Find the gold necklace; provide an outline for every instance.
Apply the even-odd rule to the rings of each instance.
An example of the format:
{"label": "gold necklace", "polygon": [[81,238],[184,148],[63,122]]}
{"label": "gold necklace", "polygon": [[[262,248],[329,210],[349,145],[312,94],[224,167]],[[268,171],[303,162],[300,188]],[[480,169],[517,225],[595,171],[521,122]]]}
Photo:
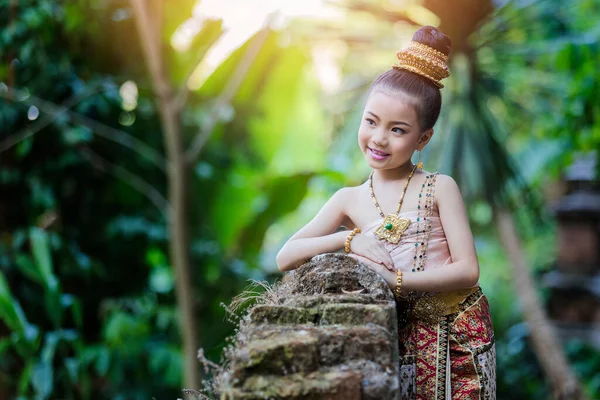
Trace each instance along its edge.
{"label": "gold necklace", "polygon": [[396,214],[389,214],[386,216],[381,209],[376,199],[373,189],[373,184],[372,179],[374,171],[370,174],[369,181],[369,187],[371,196],[376,208],[384,219],[380,226],[375,230],[375,235],[381,239],[384,239],[393,244],[397,244],[403,234],[411,223],[410,219],[404,218],[399,218],[399,214],[402,206],[406,191],[410,181],[417,167],[416,164],[412,169],[407,179],[402,192],[400,200],[397,207]]}

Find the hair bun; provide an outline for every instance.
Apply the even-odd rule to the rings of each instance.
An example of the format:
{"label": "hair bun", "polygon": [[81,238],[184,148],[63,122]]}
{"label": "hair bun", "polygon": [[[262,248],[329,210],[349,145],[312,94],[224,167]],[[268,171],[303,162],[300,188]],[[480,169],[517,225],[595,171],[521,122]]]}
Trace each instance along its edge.
{"label": "hair bun", "polygon": [[413,41],[421,43],[428,46],[441,52],[447,56],[450,54],[451,45],[451,41],[449,37],[445,34],[436,28],[432,26],[423,26],[415,32],[412,38]]}
{"label": "hair bun", "polygon": [[421,76],[427,79],[432,83],[439,88],[443,88],[442,80],[450,75],[447,62],[451,44],[449,38],[437,29],[430,26],[420,28],[413,36],[413,39],[407,47],[397,52],[398,64],[393,65],[393,68],[400,70],[406,70]]}

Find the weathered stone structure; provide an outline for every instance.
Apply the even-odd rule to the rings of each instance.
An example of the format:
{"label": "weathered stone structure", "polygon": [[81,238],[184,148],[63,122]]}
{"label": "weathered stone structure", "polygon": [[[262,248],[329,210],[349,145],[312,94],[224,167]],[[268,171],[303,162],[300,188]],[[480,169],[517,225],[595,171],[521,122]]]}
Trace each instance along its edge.
{"label": "weathered stone structure", "polygon": [[562,339],[578,338],[600,348],[600,181],[596,176],[596,158],[588,155],[579,157],[565,175],[567,190],[556,207],[558,252],[556,262],[551,272],[545,274],[543,282],[550,290],[548,305],[549,313]]}
{"label": "weathered stone structure", "polygon": [[282,282],[259,303],[251,308],[241,324],[236,344],[229,355],[229,368],[222,378],[221,395],[222,400],[245,399],[326,399],[330,400],[393,399],[399,398],[397,320],[393,294],[383,279],[368,268],[350,257],[337,253],[317,256],[284,278]]}

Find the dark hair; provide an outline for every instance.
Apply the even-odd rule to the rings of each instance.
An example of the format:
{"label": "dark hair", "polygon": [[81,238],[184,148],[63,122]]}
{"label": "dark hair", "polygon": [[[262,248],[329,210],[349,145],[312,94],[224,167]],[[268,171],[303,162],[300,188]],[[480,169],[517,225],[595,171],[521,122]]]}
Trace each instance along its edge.
{"label": "dark hair", "polygon": [[[377,77],[370,87],[368,94],[377,89],[381,89],[386,91],[401,92],[415,99],[416,100],[414,106],[420,121],[421,132],[427,130],[433,127],[439,116],[441,108],[441,94],[439,88],[430,80],[412,72],[406,70],[390,69]],[[414,33],[412,40],[429,46],[447,55],[450,53],[451,43],[450,38],[434,27],[428,26],[424,26]]]}

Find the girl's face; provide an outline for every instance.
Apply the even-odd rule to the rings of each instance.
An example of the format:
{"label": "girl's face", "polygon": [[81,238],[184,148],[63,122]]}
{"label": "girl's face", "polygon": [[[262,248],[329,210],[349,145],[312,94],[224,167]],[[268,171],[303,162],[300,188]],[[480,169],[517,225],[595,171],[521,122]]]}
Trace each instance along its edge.
{"label": "girl's face", "polygon": [[409,98],[401,93],[391,93],[378,90],[374,90],[367,100],[358,133],[358,143],[370,167],[374,169],[392,169],[407,164],[415,150],[422,150],[434,131],[430,130],[422,134],[420,129],[418,116]]}

